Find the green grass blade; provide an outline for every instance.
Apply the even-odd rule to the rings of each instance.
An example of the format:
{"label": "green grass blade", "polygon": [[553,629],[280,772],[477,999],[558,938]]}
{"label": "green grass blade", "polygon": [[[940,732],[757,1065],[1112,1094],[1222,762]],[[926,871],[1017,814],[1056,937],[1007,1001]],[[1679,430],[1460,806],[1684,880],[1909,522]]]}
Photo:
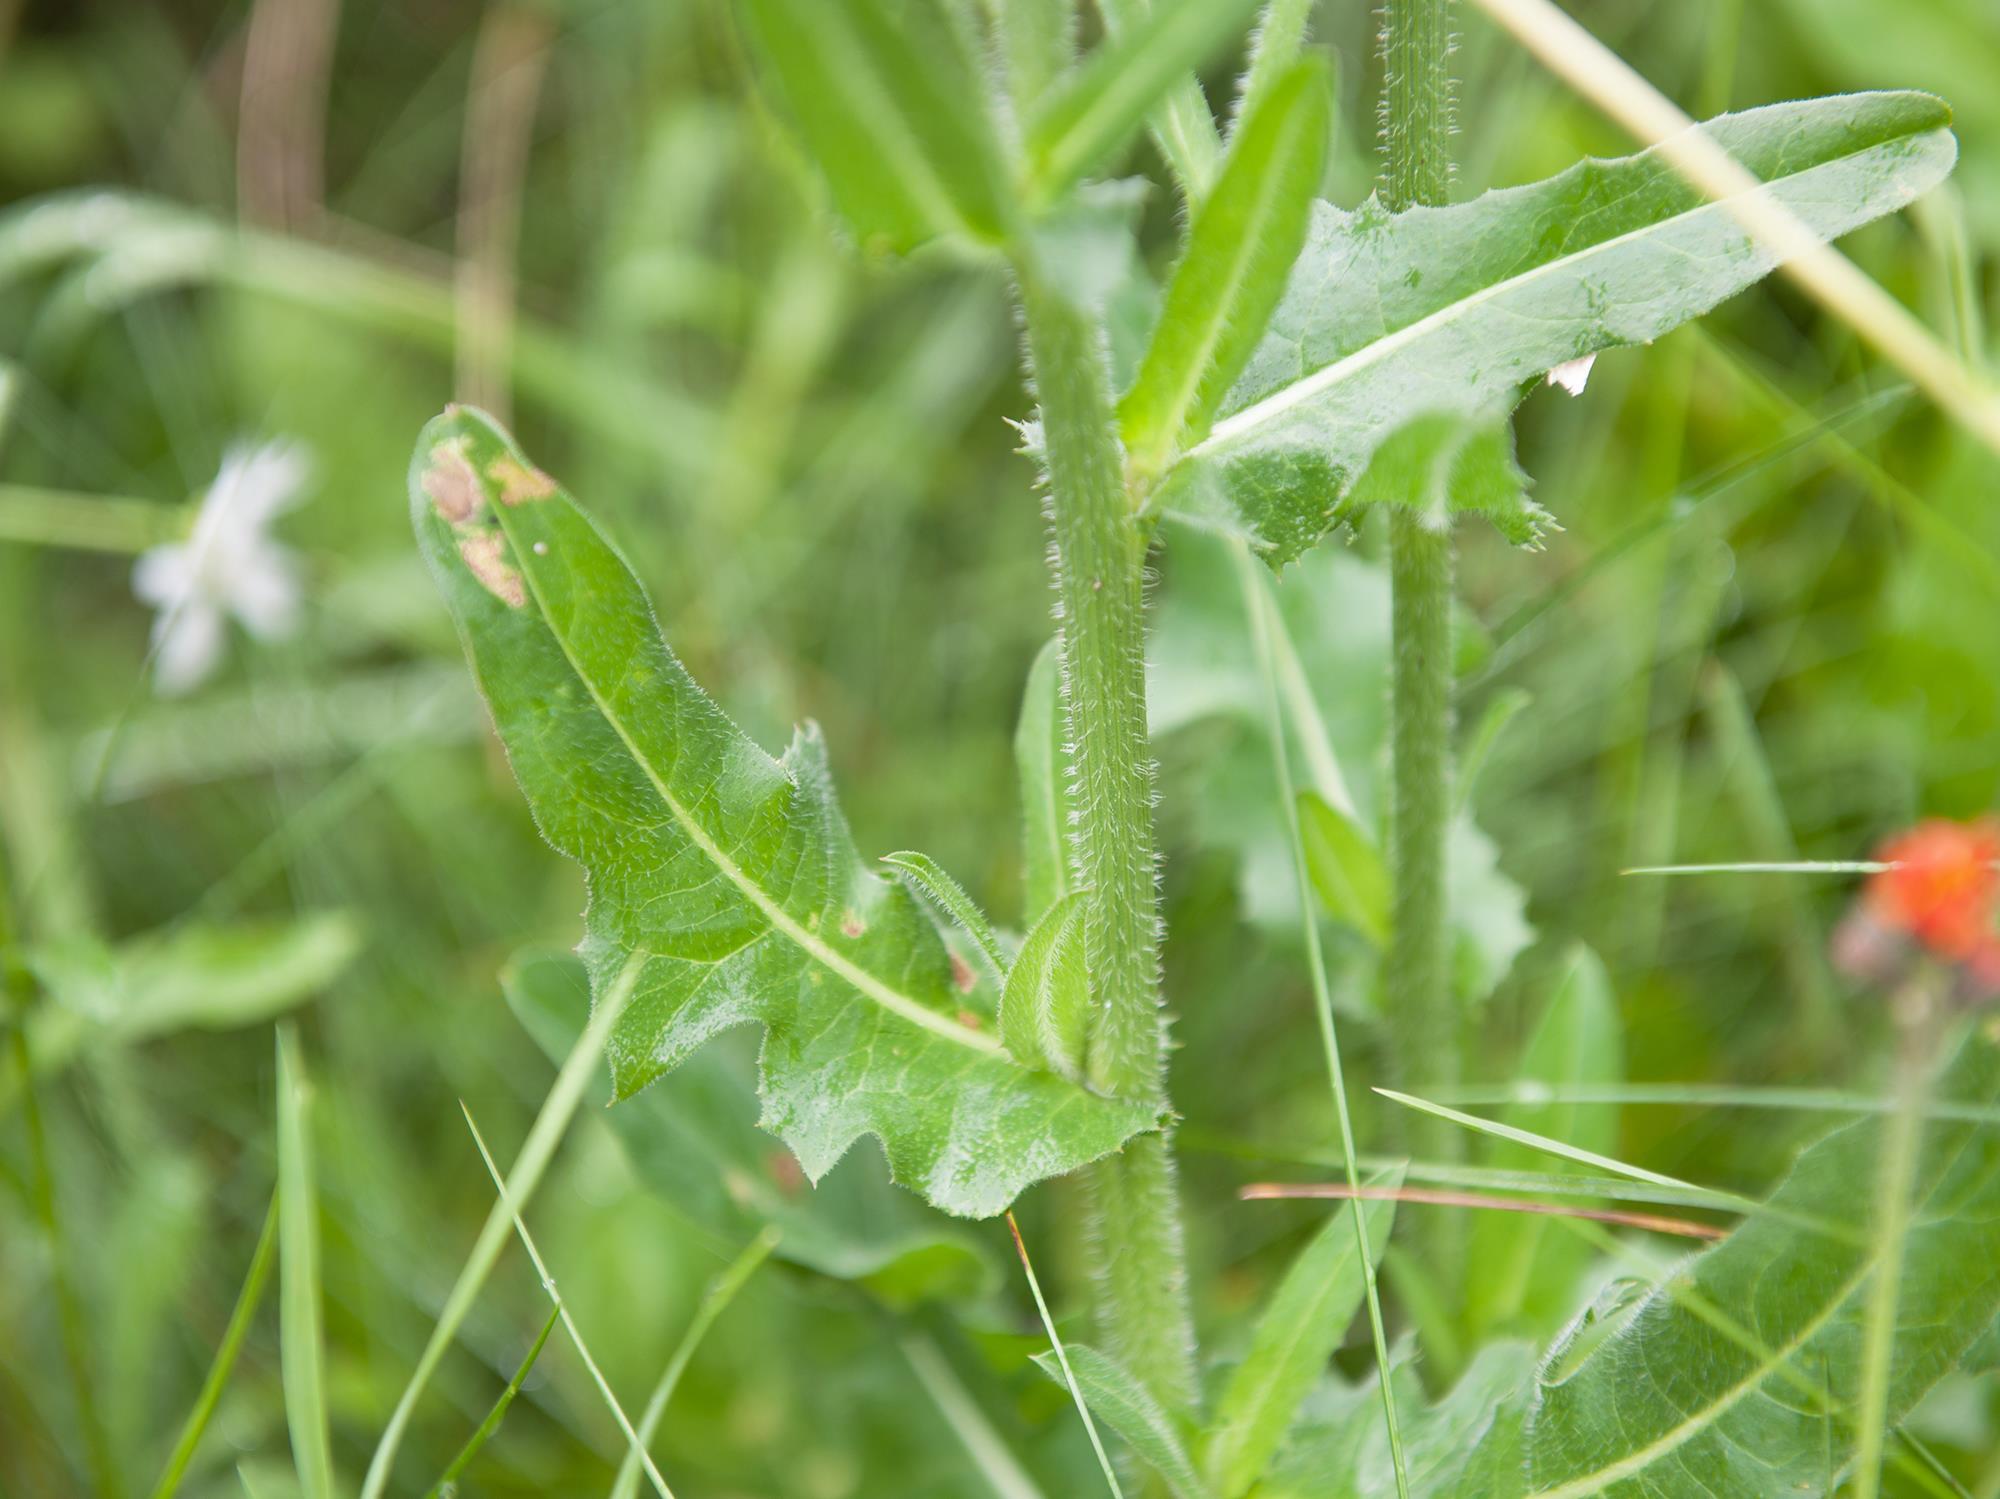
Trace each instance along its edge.
{"label": "green grass blade", "polygon": [[636,1456],[661,1499],[674,1499],[670,1488],[657,1468],[582,1335],[511,1194],[506,1181],[485,1142],[468,1107],[461,1100],[461,1108],[479,1154],[497,1189],[500,1204],[508,1208],[517,1234],[576,1351],[627,1442],[628,1453]]}
{"label": "green grass blade", "polygon": [[600,1059],[612,1027],[631,996],[647,954],[636,949],[603,997],[579,1041],[560,1071],[508,1176],[506,1193],[489,1212],[479,1236],[447,1299],[437,1324],[395,1408],[373,1456],[362,1488],[362,1499],[377,1499],[386,1491],[398,1449],[419,1398],[458,1331],[498,1257],[513,1223],[509,1205],[525,1205],[532,1197]]}
{"label": "green grass blade", "polygon": [[559,1319],[560,1309],[558,1305],[552,1307],[538,1335],[484,1419],[426,1495],[426,1499],[442,1499],[447,1492],[455,1492],[456,1482],[486,1443],[498,1429],[508,1409],[536,1363]]}
{"label": "green grass blade", "polygon": [[152,1492],[151,1499],[173,1499],[215,1411],[258,1309],[274,1261],[278,1234],[279,1198],[275,1192],[245,1277],[222,1338],[201,1387]]}
{"label": "green grass blade", "polygon": [[1194,215],[1186,250],[1167,287],[1162,311],[1134,383],[1119,404],[1119,415],[1130,460],[1141,476],[1162,473],[1178,449],[1200,441],[1263,333],[1305,239],[1310,203],[1320,183],[1329,125],[1329,74],[1317,63],[1299,63],[1285,73],[1250,115],[1231,148],[1215,186]]}
{"label": "green grass blade", "polygon": [[635,1499],[642,1470],[641,1452],[649,1450],[668,1404],[694,1354],[709,1331],[752,1276],[777,1247],[781,1236],[775,1227],[766,1227],[710,1282],[695,1313],[652,1392],[638,1426],[639,1447],[627,1452],[611,1492],[611,1499]]}
{"label": "green grass blade", "polygon": [[[1350,1190],[1360,1187],[1357,1153],[1317,916],[1314,910],[1306,841],[1298,819],[1298,798],[1292,778],[1282,703],[1282,684],[1274,640],[1286,633],[1264,578],[1246,546],[1239,542],[1231,548],[1265,693],[1265,707],[1274,771],[1292,854],[1317,1022],[1338,1124],[1343,1169]],[[1394,1389],[1393,1373],[1376,1280],[1377,1253],[1368,1223],[1373,1212],[1356,1196],[1349,1203],[1355,1258],[1367,1308],[1386,1433],[1392,1461],[1398,1499],[1409,1499],[1409,1483]]]}
{"label": "green grass blade", "polygon": [[1448,1107],[1390,1089],[1378,1087],[1372,1091],[1392,1101],[1485,1135],[1538,1149],[1615,1175],[1670,1188],[1691,1189],[1691,1184],[1520,1128],[1470,1115]]}
{"label": "green grass blade", "polygon": [[958,881],[927,855],[914,851],[900,851],[881,856],[881,860],[915,881],[975,942],[996,980],[1005,982],[1008,965],[990,922]]}
{"label": "green grass blade", "polygon": [[908,1333],[899,1338],[900,1347],[914,1375],[955,1435],[997,1499],[1043,1499],[1042,1493],[989,1421],[931,1337]]}
{"label": "green grass blade", "polygon": [[[1140,10],[1092,54],[1046,101],[1026,130],[1027,196],[1034,203],[1050,203],[1085,176],[1103,169],[1193,68],[1222,48],[1249,21],[1253,0],[1168,0],[1149,12]],[[1199,156],[1183,151],[1182,170],[1200,176]],[[1206,120],[1209,137],[1213,138],[1213,119]]]}
{"label": "green grass blade", "polygon": [[1112,1464],[1103,1445],[1089,1407],[1081,1391],[1066,1349],[1050,1313],[1013,1214],[1008,1212],[1007,1220],[1033,1299],[1070,1394],[1085,1428],[1113,1499],[1123,1499],[1123,1492]]}
{"label": "green grass blade", "polygon": [[287,1023],[278,1027],[277,1129],[280,1289],[280,1341],[285,1411],[300,1488],[307,1499],[335,1499],[326,1390],[318,1206],[311,1136],[311,1093],[295,1029]]}

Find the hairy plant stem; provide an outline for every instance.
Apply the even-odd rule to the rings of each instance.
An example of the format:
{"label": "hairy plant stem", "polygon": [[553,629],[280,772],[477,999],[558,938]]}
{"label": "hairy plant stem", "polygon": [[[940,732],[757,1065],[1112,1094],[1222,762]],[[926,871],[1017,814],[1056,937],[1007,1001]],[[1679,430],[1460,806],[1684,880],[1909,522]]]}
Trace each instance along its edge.
{"label": "hairy plant stem", "polygon": [[[1150,755],[1145,697],[1143,574],[1148,538],[1127,497],[1101,333],[1095,319],[1047,284],[1025,254],[1016,260],[1030,365],[1043,425],[1065,710],[1069,745],[1070,851],[1077,887],[1085,892],[1085,946],[1094,999],[1084,1063],[1088,1082],[1104,1093],[1165,1103],[1163,1037],[1158,995],[1158,928]],[[1145,1136],[1089,1170],[1094,1281],[1104,1332],[1117,1355],[1171,1408],[1188,1409],[1194,1402],[1193,1340],[1172,1156],[1164,1134]]]}
{"label": "hairy plant stem", "polygon": [[[1425,1087],[1456,1082],[1459,1074],[1459,1026],[1450,985],[1447,867],[1451,795],[1453,544],[1448,521],[1399,507],[1390,514],[1393,648],[1391,726],[1392,777],[1390,862],[1393,882],[1393,926],[1384,979],[1396,1069]],[[1451,108],[1449,0],[1386,0],[1383,23],[1383,198],[1393,210],[1445,201],[1449,180],[1448,140]],[[1440,1121],[1426,1118],[1412,1124],[1412,1146],[1427,1158],[1449,1160],[1462,1155],[1463,1136]]]}

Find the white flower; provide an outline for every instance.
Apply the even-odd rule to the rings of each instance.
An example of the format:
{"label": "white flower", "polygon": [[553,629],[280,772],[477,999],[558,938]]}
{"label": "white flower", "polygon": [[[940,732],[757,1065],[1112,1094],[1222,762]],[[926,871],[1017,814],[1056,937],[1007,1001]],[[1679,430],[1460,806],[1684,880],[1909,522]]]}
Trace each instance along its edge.
{"label": "white flower", "polygon": [[290,634],[296,625],[302,589],[296,554],[270,538],[267,531],[277,516],[294,505],[311,469],[305,449],[294,442],[232,446],[204,497],[189,539],[152,548],[139,558],[133,574],[134,594],[157,610],[151,635],[157,691],[174,696],[198,686],[215,669],[225,645],[226,617],[232,615],[254,636],[269,640]]}
{"label": "white flower", "polygon": [[1546,383],[1561,387],[1572,397],[1580,396],[1583,392],[1597,356],[1593,353],[1560,364],[1549,370],[1546,376]]}

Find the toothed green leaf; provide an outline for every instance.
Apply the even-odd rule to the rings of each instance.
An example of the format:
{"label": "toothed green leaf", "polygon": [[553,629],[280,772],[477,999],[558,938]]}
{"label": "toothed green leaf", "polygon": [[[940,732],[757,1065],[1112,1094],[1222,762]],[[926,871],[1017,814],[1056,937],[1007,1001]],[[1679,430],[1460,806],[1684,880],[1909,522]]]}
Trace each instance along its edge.
{"label": "toothed green leaf", "polygon": [[[1601,349],[1653,340],[1767,275],[1775,262],[1727,210],[1688,188],[1655,152],[1613,160],[1590,160],[1535,185],[1492,192],[1466,204],[1393,213],[1373,199],[1351,212],[1316,203],[1306,242],[1265,337],[1208,436],[1170,472],[1155,502],[1172,514],[1249,535],[1275,567],[1299,555],[1348,512],[1355,487],[1385,444],[1422,421],[1388,458],[1394,467],[1425,459],[1461,422],[1489,435],[1526,386],[1557,365]],[[1699,127],[1768,184],[1765,191],[1827,240],[1908,204],[1948,174],[1957,153],[1944,104],[1929,95],[1900,91],[1816,99],[1725,115]],[[1539,513],[1505,496],[1497,434],[1459,450],[1482,483],[1481,507],[1515,540],[1534,539]]]}
{"label": "toothed green leaf", "polygon": [[[1685,1496],[1820,1493],[1853,1455],[1863,1332],[1877,1252],[1867,1224],[1882,1138],[1883,1121],[1872,1119],[1835,1130],[1807,1149],[1771,1201],[1790,1212],[1751,1217],[1726,1240],[1681,1267],[1578,1359],[1560,1343],[1544,1369],[1527,1433],[1531,1499],[1681,1499]],[[1896,1422],[1973,1347],[2000,1307],[2000,1134],[1981,1124],[1935,1120],[1923,1131],[1901,1273],[1886,1418]],[[1935,1084],[1935,1096],[1979,1105],[2000,1099],[2000,1048],[1975,1033]],[[1824,1233],[1800,1225],[1803,1218],[1854,1226],[1851,1234]]]}
{"label": "toothed green leaf", "polygon": [[1013,1060],[958,983],[934,919],[900,882],[880,879],[861,862],[836,804],[818,732],[802,729],[782,762],[765,755],[701,691],[662,640],[640,583],[581,509],[485,415],[455,407],[424,430],[413,459],[409,490],[418,541],[455,617],[513,767],[546,838],[585,867],[592,888],[582,952],[600,993],[635,950],[648,955],[607,1047],[618,1098],[631,1096],[723,1028],[756,1022],[766,1029],[760,1067],[761,1122],[788,1144],[816,1180],[864,1133],[880,1138],[895,1178],[947,1211],[974,1217],[1000,1212],[1025,1186],[1101,1156],[1156,1122],[1147,1105],[1114,1101]]}

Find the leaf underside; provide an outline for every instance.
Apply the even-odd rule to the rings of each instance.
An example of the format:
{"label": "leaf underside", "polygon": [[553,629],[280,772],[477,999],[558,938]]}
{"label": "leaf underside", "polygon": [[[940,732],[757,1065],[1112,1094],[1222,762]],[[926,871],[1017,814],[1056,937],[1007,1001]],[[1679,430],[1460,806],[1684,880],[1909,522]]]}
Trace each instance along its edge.
{"label": "leaf underside", "polygon": [[864,1133],[880,1138],[895,1178],[947,1212],[978,1217],[999,1212],[1026,1186],[1104,1155],[1157,1121],[1145,1103],[1115,1101],[1010,1059],[953,964],[934,918],[899,881],[880,879],[860,859],[833,796],[823,743],[808,725],[779,762],[752,743],[697,686],[663,641],[641,584],[589,518],[482,413],[452,407],[421,434],[409,479],[418,542],[450,606],[516,775],[545,838],[585,867],[591,888],[582,952],[599,993],[635,949],[650,955],[607,1048],[617,1098],[637,1093],[722,1029],[753,1022],[766,1028],[759,1070],[763,1126],[782,1137],[815,1181]]}
{"label": "leaf underside", "polygon": [[[1433,424],[1432,442],[1448,439],[1498,483],[1512,465],[1492,436],[1529,384],[1560,363],[1610,347],[1648,343],[1764,277],[1776,263],[1725,208],[1699,197],[1653,152],[1612,160],[1587,160],[1541,183],[1486,194],[1466,204],[1392,214],[1373,198],[1352,212],[1315,202],[1305,245],[1264,337],[1208,435],[1169,472],[1153,502],[1169,516],[1249,536],[1274,567],[1303,553],[1358,502],[1352,492],[1384,444],[1416,420]],[[1930,95],[1897,91],[1780,104],[1719,117],[1700,128],[1767,184],[1762,190],[1829,241],[1909,203],[1948,174],[1957,154],[1945,104]],[[1512,540],[1533,540],[1542,517],[1486,493],[1481,505]]]}

